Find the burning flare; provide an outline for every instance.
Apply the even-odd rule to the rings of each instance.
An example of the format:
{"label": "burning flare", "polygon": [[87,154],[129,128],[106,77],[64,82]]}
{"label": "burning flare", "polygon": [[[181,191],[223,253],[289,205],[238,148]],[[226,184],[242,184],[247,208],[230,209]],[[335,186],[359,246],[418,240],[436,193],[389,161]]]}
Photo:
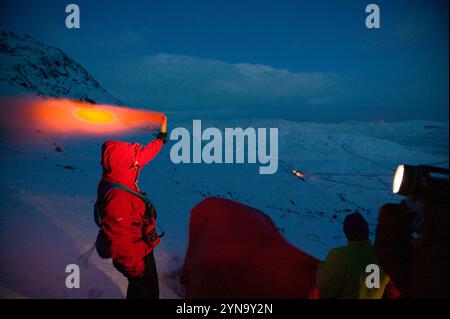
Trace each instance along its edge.
{"label": "burning flare", "polygon": [[0,104],[0,122],[2,126],[14,129],[31,130],[39,130],[50,133],[65,134],[78,133],[91,134],[110,134],[121,133],[142,128],[156,127],[165,125],[166,118],[164,114],[159,112],[147,111],[115,106],[83,102],[67,99],[62,99],[50,98],[46,99],[38,98],[21,98],[15,99],[2,100]]}
{"label": "burning flare", "polygon": [[87,108],[78,108],[73,111],[73,114],[81,120],[86,121],[90,123],[104,124],[113,123],[118,120],[117,119],[117,118],[113,113],[103,110]]}

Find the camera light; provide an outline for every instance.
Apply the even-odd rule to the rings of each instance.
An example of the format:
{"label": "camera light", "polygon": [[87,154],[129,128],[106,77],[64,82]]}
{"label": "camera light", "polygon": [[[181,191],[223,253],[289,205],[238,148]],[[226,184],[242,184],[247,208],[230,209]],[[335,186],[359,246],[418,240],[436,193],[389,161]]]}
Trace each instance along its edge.
{"label": "camera light", "polygon": [[394,176],[392,189],[393,193],[404,196],[424,196],[424,192],[430,194],[434,192],[433,188],[439,187],[442,188],[444,184],[448,185],[449,170],[447,168],[443,168],[425,165],[414,166],[402,164],[398,166]]}
{"label": "camera light", "polygon": [[398,194],[402,185],[405,168],[404,165],[399,165],[396,170],[394,177],[393,184],[393,193]]}

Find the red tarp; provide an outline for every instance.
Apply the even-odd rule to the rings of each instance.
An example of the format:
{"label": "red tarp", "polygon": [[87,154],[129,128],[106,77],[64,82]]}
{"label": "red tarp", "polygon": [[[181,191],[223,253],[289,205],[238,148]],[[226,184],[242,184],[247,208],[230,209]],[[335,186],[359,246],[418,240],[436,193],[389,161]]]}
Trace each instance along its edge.
{"label": "red tarp", "polygon": [[190,219],[189,244],[181,277],[181,281],[186,287],[185,298],[306,298],[315,284],[315,277],[316,267],[319,261],[290,244],[281,235],[269,216],[251,207],[229,200],[217,198],[207,198],[193,208]]}

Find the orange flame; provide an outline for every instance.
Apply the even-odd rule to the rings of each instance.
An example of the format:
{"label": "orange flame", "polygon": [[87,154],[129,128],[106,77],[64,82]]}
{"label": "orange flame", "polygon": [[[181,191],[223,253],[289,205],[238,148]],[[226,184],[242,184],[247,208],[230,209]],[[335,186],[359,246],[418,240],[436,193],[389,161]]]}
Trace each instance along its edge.
{"label": "orange flame", "polygon": [[117,118],[114,114],[104,110],[87,108],[78,108],[73,111],[74,115],[80,119],[86,121],[90,123],[105,124],[113,123],[118,120],[117,119]]}
{"label": "orange flame", "polygon": [[298,177],[304,177],[304,173],[303,175],[300,171],[294,170],[292,170],[293,173]]}
{"label": "orange flame", "polygon": [[2,124],[10,127],[38,129],[48,132],[65,134],[70,133],[102,134],[121,133],[139,128],[165,125],[166,118],[164,114],[159,112],[147,111],[115,106],[83,102],[66,99],[37,99],[23,98],[2,102],[3,107],[0,111],[2,118]]}

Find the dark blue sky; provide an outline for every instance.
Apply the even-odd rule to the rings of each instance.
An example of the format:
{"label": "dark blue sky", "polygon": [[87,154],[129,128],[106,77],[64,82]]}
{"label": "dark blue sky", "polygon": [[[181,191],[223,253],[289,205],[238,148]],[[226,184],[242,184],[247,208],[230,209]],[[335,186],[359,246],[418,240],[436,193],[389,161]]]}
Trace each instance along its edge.
{"label": "dark blue sky", "polygon": [[[59,47],[84,66],[111,92],[133,105],[175,110],[194,109],[212,109],[224,113],[237,111],[246,116],[279,116],[298,120],[331,121],[358,120],[395,120],[418,119],[448,120],[448,1],[423,0],[419,1],[367,1],[351,0],[329,1],[213,1],[75,1],[81,8],[81,30],[69,30],[65,28],[65,6],[71,2],[43,0],[11,1],[1,0],[0,22],[13,31],[29,34],[46,43]],[[365,6],[370,3],[377,3],[381,9],[381,30],[365,29]]]}

